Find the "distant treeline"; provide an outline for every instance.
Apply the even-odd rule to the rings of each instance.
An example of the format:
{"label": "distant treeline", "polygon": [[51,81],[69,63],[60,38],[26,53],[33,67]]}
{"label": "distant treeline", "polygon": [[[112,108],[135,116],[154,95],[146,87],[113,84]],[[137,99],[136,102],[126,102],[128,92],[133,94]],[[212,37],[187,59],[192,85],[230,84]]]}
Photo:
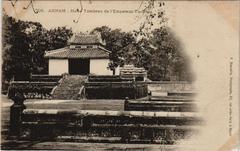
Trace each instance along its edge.
{"label": "distant treeline", "polygon": [[[106,43],[106,48],[111,52],[110,57],[111,63],[109,64],[109,68],[114,71],[114,68],[119,65],[128,64],[133,64],[138,67],[144,67],[148,72],[148,78],[155,81],[172,80],[185,80],[189,81],[193,80],[193,76],[188,59],[185,55],[179,40],[175,36],[168,27],[163,27],[153,30],[148,38],[140,38],[135,35],[136,31],[130,32],[125,32],[120,29],[112,29],[106,26],[97,27],[90,32],[92,33],[97,31],[101,33],[103,39]],[[43,27],[40,23],[36,22],[17,20],[9,16],[5,15],[3,17],[3,40],[2,55],[3,59],[2,66],[2,81],[9,81],[14,77],[15,80],[28,80],[30,73],[39,74],[48,74],[48,65],[47,61],[44,57],[44,52],[47,51],[57,49],[66,46],[68,40],[73,34],[72,29],[64,27],[58,27],[49,30]]]}

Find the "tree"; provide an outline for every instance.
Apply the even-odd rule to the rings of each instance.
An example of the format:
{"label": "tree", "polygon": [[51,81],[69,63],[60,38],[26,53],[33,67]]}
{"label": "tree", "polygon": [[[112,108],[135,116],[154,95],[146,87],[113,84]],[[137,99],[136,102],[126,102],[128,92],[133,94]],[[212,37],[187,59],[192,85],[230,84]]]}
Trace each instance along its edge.
{"label": "tree", "polygon": [[120,65],[120,66],[123,65],[123,61],[122,59],[125,53],[129,51],[128,50],[127,48],[132,44],[135,43],[135,39],[132,33],[127,32],[123,32],[119,29],[115,29],[113,30],[110,28],[106,26],[101,26],[103,27],[98,27],[92,30],[91,33],[98,32],[100,32],[103,40],[106,42],[106,50],[107,48],[110,52],[111,50],[110,57],[110,62],[109,67],[113,72],[114,75],[115,73],[115,68]]}
{"label": "tree", "polygon": [[47,30],[41,26],[33,28],[31,31],[28,35],[28,36],[30,40],[30,47],[32,54],[32,58],[33,68],[32,72],[36,74],[38,73],[39,74],[47,73],[48,62],[47,61],[44,57],[45,50],[46,51],[48,51],[56,49],[61,48],[67,45],[67,43],[68,39],[72,36],[72,32],[71,30],[66,28],[67,27],[58,27],[53,29]]}
{"label": "tree", "polygon": [[152,53],[154,50],[154,49],[151,44],[149,40],[144,38],[140,40],[136,43],[136,50],[133,54],[133,55],[135,59],[132,63],[137,67],[143,67],[147,70],[149,70],[151,64],[150,63],[152,59]]}
{"label": "tree", "polygon": [[3,57],[2,72],[3,78],[2,76],[2,81],[8,81],[14,77],[17,80],[27,80],[31,73],[47,73],[47,62],[44,56],[44,51],[49,50],[57,49],[63,47],[67,45],[67,41],[72,35],[72,30],[65,27],[59,27],[54,29],[48,30],[44,28],[41,24],[37,22],[25,21],[17,20],[9,16],[5,15],[3,17]]}
{"label": "tree", "polygon": [[[191,80],[190,76],[191,77],[192,73],[189,67],[189,62],[187,57],[184,52],[183,48],[180,42],[173,32],[171,30],[169,27],[161,27],[161,28],[153,30],[152,33],[152,37],[151,35],[150,40],[155,49],[152,55],[152,63],[151,63],[153,67],[149,71],[151,78],[151,79],[158,80],[171,80],[172,77],[175,77],[175,80]],[[156,71],[160,73],[157,79],[155,76],[157,75],[152,76],[151,72],[156,72]]]}
{"label": "tree", "polygon": [[152,30],[154,30],[154,29],[167,26],[167,24],[168,18],[166,17],[165,6],[165,2],[153,0],[148,0],[146,1],[142,1],[138,9],[138,10],[143,13],[141,15],[137,17],[137,19],[142,20],[143,20],[139,27],[139,29],[133,31],[137,39],[148,38],[150,37]]}
{"label": "tree", "polygon": [[16,79],[28,79],[31,68],[31,56],[30,54],[28,41],[26,33],[23,32],[26,27],[27,26],[23,23],[25,22],[18,21],[11,17],[5,16],[3,18],[4,22],[3,27],[4,31],[3,32],[3,62],[2,69],[4,82],[4,80],[9,80],[14,77]]}
{"label": "tree", "polygon": [[[138,30],[133,31],[136,38],[138,42],[145,38],[149,44],[143,46],[141,50],[138,46],[136,53],[133,55],[137,56],[134,64],[137,64],[137,66],[141,65],[148,70],[148,77],[152,80],[172,80],[172,77],[175,77],[175,80],[193,80],[193,73],[190,68],[189,61],[185,54],[179,39],[175,35],[172,31],[167,25],[168,18],[166,16],[165,7],[165,3],[160,1],[153,0],[143,1],[139,7],[140,11],[144,12],[141,17],[144,17],[144,21],[141,24]],[[139,64],[143,59],[145,63]]]}

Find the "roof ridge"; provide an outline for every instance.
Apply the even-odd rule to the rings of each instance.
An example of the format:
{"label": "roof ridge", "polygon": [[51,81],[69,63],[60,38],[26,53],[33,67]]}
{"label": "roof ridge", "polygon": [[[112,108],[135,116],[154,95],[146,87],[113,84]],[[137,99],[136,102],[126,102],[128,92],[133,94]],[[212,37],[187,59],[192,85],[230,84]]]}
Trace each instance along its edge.
{"label": "roof ridge", "polygon": [[110,51],[105,48],[101,46],[99,46],[97,47],[109,53],[111,53],[111,51]]}
{"label": "roof ridge", "polygon": [[45,51],[45,54],[52,54],[57,53],[62,51],[66,51],[66,49],[64,49],[69,47],[64,47],[62,48],[61,48],[53,50]]}
{"label": "roof ridge", "polygon": [[71,44],[69,45],[74,44],[94,44],[98,43],[104,45],[104,43],[102,39],[101,34],[92,33],[92,34],[76,33],[68,40],[68,44]]}
{"label": "roof ridge", "polygon": [[74,48],[72,49],[68,47],[64,47],[64,48],[56,50],[53,52],[51,52],[51,51],[45,54],[45,57],[50,58],[109,58],[109,51],[108,51],[105,49],[97,47],[95,48]]}
{"label": "roof ridge", "polygon": [[80,47],[70,48],[71,49],[83,49],[81,50],[90,49],[99,49],[105,51],[109,53],[110,53],[112,52],[108,50],[102,46],[96,46],[98,47],[93,48],[95,47],[91,48],[84,48]]}

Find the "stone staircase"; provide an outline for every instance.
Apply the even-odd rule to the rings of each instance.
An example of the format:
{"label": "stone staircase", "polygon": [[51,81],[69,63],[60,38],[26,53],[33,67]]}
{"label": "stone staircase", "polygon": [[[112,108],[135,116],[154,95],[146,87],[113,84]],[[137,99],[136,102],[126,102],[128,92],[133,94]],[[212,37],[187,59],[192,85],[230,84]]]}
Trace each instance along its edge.
{"label": "stone staircase", "polygon": [[85,81],[87,78],[87,76],[75,75],[66,75],[62,80],[58,86],[53,90],[52,98],[54,99],[65,100],[75,100],[79,99],[80,96],[79,95],[80,89],[82,89],[84,85]]}

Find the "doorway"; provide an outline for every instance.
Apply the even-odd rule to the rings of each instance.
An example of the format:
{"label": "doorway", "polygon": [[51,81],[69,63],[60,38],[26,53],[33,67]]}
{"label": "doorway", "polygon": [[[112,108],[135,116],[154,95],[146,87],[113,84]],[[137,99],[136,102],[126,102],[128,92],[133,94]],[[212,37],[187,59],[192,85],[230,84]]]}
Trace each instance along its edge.
{"label": "doorway", "polygon": [[68,60],[69,64],[69,74],[78,75],[85,75],[89,74],[90,70],[90,59],[70,59]]}

